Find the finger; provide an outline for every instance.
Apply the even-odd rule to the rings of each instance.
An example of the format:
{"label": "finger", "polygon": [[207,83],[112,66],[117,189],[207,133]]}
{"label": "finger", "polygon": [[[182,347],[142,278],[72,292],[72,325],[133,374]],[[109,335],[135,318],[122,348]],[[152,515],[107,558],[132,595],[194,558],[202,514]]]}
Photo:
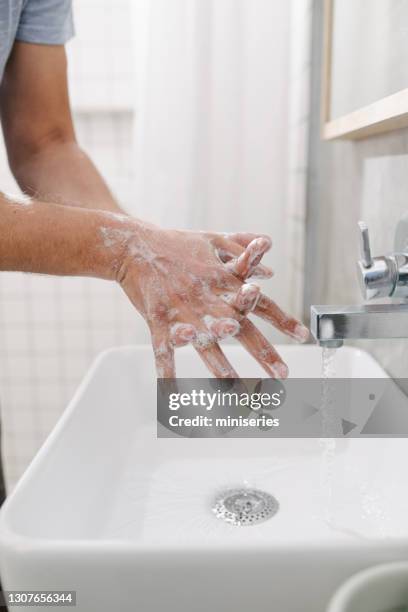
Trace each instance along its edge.
{"label": "finger", "polygon": [[260,294],[260,288],[256,285],[249,283],[247,284],[243,284],[239,290],[235,298],[234,303],[235,308],[243,314],[246,314],[254,310],[258,301]]}
{"label": "finger", "polygon": [[194,345],[197,352],[211,373],[217,378],[238,378],[238,375],[234,369],[217,343],[213,342],[205,347],[196,344]]}
{"label": "finger", "polygon": [[196,335],[196,331],[194,326],[190,324],[184,323],[176,323],[171,326],[170,332],[170,338],[171,344],[175,347],[180,347],[184,346],[195,340]]}
{"label": "finger", "polygon": [[224,338],[235,336],[238,332],[240,328],[240,325],[238,321],[230,317],[226,317],[216,318],[207,314],[204,318],[204,321],[208,329],[212,335],[218,339],[226,339]]}
{"label": "finger", "polygon": [[157,375],[158,378],[176,378],[175,365],[174,350],[165,330],[163,329],[157,328],[151,332],[152,340],[152,345],[155,359]]}
{"label": "finger", "polygon": [[[258,238],[265,238],[271,243],[270,237],[264,234],[246,233],[233,233],[228,235],[228,238],[233,242],[245,248],[254,240]],[[269,267],[259,264],[254,270],[247,278],[251,277],[252,278],[267,279],[273,277],[273,271]]]}
{"label": "finger", "polygon": [[[262,264],[258,264],[253,268],[243,280],[250,278],[264,279],[268,279],[272,278],[274,273],[272,269]],[[235,259],[233,255],[227,255],[224,250],[221,257],[220,253],[219,253],[221,261],[223,261],[223,263],[227,263]]]}
{"label": "finger", "polygon": [[233,274],[243,279],[245,279],[253,273],[260,262],[263,256],[271,247],[271,242],[267,237],[262,237],[254,240],[249,244],[238,258],[227,263],[227,266]]}
{"label": "finger", "polygon": [[274,275],[273,271],[269,268],[261,264],[258,264],[253,270],[246,278],[257,279],[269,279]]}
{"label": "finger", "polygon": [[210,372],[217,378],[238,378],[238,375],[230,363],[217,343],[215,335],[207,328],[204,322],[190,313],[186,312],[185,317],[189,317],[190,322],[196,328],[196,336],[193,345]]}
{"label": "finger", "polygon": [[272,345],[269,342],[249,319],[242,319],[240,332],[235,336],[246,349],[258,362],[271,377],[276,378],[283,379],[288,376],[288,368]]}
{"label": "finger", "polygon": [[[231,240],[226,240],[219,237],[214,242],[215,247],[216,245],[218,256],[223,263],[227,263],[240,257],[244,252],[244,248],[237,243]],[[269,267],[259,264],[254,267],[250,276],[254,278],[261,278],[265,279],[273,277],[273,271]]]}
{"label": "finger", "polygon": [[279,330],[300,342],[305,342],[309,337],[309,330],[300,322],[296,319],[288,315],[279,308],[275,302],[265,295],[261,294],[253,313],[266,320]]}
{"label": "finger", "polygon": [[254,240],[258,238],[267,238],[270,242],[270,237],[265,234],[261,234],[246,232],[240,232],[236,233],[231,233],[226,235],[226,237],[236,243],[245,248]]}

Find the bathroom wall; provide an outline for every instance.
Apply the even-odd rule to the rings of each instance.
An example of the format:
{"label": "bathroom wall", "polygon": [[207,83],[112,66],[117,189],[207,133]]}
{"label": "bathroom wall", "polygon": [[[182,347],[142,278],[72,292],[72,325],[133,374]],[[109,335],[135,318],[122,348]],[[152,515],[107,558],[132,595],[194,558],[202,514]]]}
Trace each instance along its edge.
{"label": "bathroom wall", "polygon": [[[321,2],[314,2],[314,17],[313,71],[311,100],[313,108],[309,163],[307,216],[308,220],[306,260],[305,316],[311,303],[326,304],[347,304],[360,303],[362,299],[357,281],[356,262],[359,255],[358,245],[357,222],[361,219],[367,222],[370,232],[373,254],[382,254],[393,249],[395,228],[402,215],[408,212],[408,130],[404,129],[357,141],[341,141],[321,142],[319,129],[320,111],[321,17]],[[393,376],[406,377],[408,370],[408,341],[375,340],[358,343],[372,352]],[[389,76],[378,71],[377,77],[386,80]]]}
{"label": "bathroom wall", "polygon": [[[96,354],[110,346],[148,341],[148,336],[140,319],[118,287],[107,282],[84,278],[61,278],[13,273],[0,273],[0,404],[2,420],[3,448],[8,486],[12,487],[57,420]],[[71,102],[73,107],[77,137],[108,181],[112,189],[125,208],[131,209],[134,202],[133,139],[135,75],[132,50],[131,7],[128,0],[74,0],[76,36],[67,46]],[[0,137],[0,189],[11,194],[17,193],[18,189],[8,169],[4,147]]]}

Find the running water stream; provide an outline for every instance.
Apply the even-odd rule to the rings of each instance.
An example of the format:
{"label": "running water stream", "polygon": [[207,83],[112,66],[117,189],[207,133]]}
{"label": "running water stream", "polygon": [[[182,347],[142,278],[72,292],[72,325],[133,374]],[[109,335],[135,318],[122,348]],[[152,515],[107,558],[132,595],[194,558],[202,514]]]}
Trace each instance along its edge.
{"label": "running water stream", "polygon": [[[372,470],[372,466],[361,462],[348,464],[344,462],[344,453],[342,464],[338,463],[339,457],[338,453],[339,447],[344,441],[340,440],[343,436],[341,412],[343,407],[339,403],[339,393],[334,393],[334,386],[331,382],[336,376],[336,369],[335,365],[336,349],[328,348],[323,348],[322,357],[322,384],[320,414],[321,418],[321,437],[318,442],[321,449],[320,474],[320,493],[321,505],[319,514],[321,519],[332,529],[354,537],[365,538],[374,535],[386,538],[389,520],[384,507],[383,496],[375,484],[375,474]],[[345,506],[344,502],[345,497],[349,500]]]}
{"label": "running water stream", "polygon": [[331,389],[330,381],[335,375],[335,364],[334,364],[336,349],[330,348],[322,348],[322,399],[320,413],[321,411],[321,424],[322,436],[319,440],[320,447],[322,448],[321,469],[320,483],[323,501],[323,517],[326,523],[331,524],[332,520],[333,484],[334,464],[336,449],[336,438],[335,438],[337,422]]}

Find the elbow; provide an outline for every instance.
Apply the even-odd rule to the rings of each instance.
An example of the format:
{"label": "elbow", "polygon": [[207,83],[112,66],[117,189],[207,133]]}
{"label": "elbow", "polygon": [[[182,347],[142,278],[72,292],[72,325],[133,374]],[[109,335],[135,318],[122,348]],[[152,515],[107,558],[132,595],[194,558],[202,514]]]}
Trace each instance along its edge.
{"label": "elbow", "polygon": [[12,132],[7,135],[6,144],[9,166],[14,177],[21,188],[24,188],[25,176],[28,168],[35,166],[42,165],[46,160],[50,160],[52,156],[57,155],[61,147],[73,146],[77,146],[75,136],[72,130],[68,130],[64,127],[56,126],[41,134],[15,133]]}

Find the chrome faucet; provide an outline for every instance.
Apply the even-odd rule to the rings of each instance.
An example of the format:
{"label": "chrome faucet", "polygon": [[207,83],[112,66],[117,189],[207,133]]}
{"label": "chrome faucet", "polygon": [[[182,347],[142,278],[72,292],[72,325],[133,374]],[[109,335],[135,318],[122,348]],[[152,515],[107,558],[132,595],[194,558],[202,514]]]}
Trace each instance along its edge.
{"label": "chrome faucet", "polygon": [[407,230],[408,216],[399,223],[396,235],[396,251],[388,255],[376,257],[372,257],[371,253],[368,230],[365,223],[359,221],[360,245],[361,255],[357,265],[358,277],[364,300],[370,300],[378,298],[393,298],[386,303],[366,304],[354,306],[311,306],[311,331],[317,342],[323,347],[334,348],[340,347],[345,339],[375,339],[408,338],[408,249]]}

